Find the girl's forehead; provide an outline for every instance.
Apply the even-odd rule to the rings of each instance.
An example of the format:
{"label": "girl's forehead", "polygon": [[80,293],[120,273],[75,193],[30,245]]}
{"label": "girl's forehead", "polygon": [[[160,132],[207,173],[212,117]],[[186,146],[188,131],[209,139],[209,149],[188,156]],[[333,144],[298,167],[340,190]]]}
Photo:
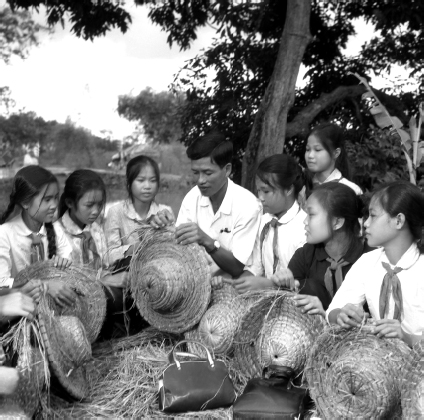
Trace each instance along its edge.
{"label": "girl's forehead", "polygon": [[325,209],[317,198],[313,193],[307,200],[306,205],[307,209],[318,211],[322,211],[327,212],[327,210]]}
{"label": "girl's forehead", "polygon": [[94,202],[98,202],[103,201],[103,191],[99,189],[93,189],[95,190],[90,190],[84,193],[80,200],[80,201],[89,202],[87,201]]}
{"label": "girl's forehead", "polygon": [[320,145],[322,146],[322,142],[320,138],[314,134],[311,134],[308,138],[307,142],[309,146]]}
{"label": "girl's forehead", "polygon": [[147,164],[140,168],[138,175],[139,176],[155,176],[155,172],[153,168],[150,164]]}
{"label": "girl's forehead", "polygon": [[38,196],[49,196],[58,194],[59,190],[58,184],[55,182],[53,183],[47,184],[43,186],[40,190],[38,194]]}

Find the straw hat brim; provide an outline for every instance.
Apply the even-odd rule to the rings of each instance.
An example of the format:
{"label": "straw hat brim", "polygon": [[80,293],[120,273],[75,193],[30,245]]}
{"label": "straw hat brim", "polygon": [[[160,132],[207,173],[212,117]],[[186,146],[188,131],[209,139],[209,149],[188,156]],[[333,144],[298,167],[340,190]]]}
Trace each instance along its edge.
{"label": "straw hat brim", "polygon": [[403,367],[410,362],[411,351],[405,343],[398,339],[386,339],[375,336],[372,332],[372,327],[365,325],[360,328],[355,328],[348,330],[337,327],[330,328],[320,335],[311,349],[305,369],[305,373],[311,395],[316,404],[319,414],[327,418],[397,418],[400,414],[400,395]]}
{"label": "straw hat brim", "polygon": [[[143,230],[144,237],[131,260],[130,273],[131,277],[130,290],[140,314],[151,325],[159,330],[172,333],[182,333],[190,329],[199,322],[209,303],[211,290],[209,269],[204,249],[197,244],[183,245],[176,244],[173,233],[165,231],[152,231],[148,229]],[[178,298],[173,305],[165,305],[176,296]]]}
{"label": "straw hat brim", "polygon": [[[307,352],[316,338],[322,331],[325,325],[322,317],[303,314],[291,298],[296,294],[288,291],[262,291],[256,303],[252,304],[243,317],[239,328],[234,340],[234,357],[237,366],[243,374],[250,377],[261,376],[264,368],[272,364],[280,364],[284,361],[284,366],[292,368],[296,374],[302,372],[307,356]],[[278,360],[280,356],[282,361]]]}
{"label": "straw hat brim", "polygon": [[54,310],[56,314],[65,315],[77,316],[81,321],[85,327],[88,338],[91,344],[97,339],[104,322],[106,314],[106,296],[103,287],[100,282],[96,281],[94,271],[74,264],[64,270],[53,266],[53,261],[49,261],[39,262],[29,266],[20,272],[19,272],[14,281],[14,287],[18,287],[22,286],[32,279],[38,279],[42,281],[63,281],[73,289],[77,291],[77,298],[74,306],[62,308],[57,305],[53,299],[49,299],[49,306]]}
{"label": "straw hat brim", "polygon": [[[51,370],[53,374],[63,388],[65,392],[74,399],[81,400],[87,396],[88,390],[88,385],[86,373],[86,368],[83,364],[78,366],[72,358],[72,356],[75,352],[75,348],[81,346],[85,351],[91,355],[91,346],[86,338],[84,341],[85,330],[82,324],[77,325],[79,330],[77,337],[73,340],[69,341],[69,334],[64,333],[71,333],[74,331],[64,331],[64,327],[60,322],[60,317],[57,318],[50,313],[39,313],[39,319],[40,331],[45,347]],[[78,317],[74,319],[78,322]],[[72,368],[68,369],[71,364]]]}
{"label": "straw hat brim", "polygon": [[44,360],[39,349],[30,345],[30,325],[27,323],[19,334],[17,354],[17,361],[16,368],[19,374],[19,379],[18,386],[14,393],[10,395],[0,395],[0,418],[32,418],[36,411],[39,405],[41,395],[45,392],[45,370]]}

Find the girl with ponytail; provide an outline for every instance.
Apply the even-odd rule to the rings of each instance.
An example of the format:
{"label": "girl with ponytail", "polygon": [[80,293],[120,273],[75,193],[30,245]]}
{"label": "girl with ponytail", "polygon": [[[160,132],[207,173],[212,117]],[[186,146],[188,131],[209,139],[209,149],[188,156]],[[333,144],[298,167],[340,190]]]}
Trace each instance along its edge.
{"label": "girl with ponytail", "polygon": [[301,208],[297,200],[299,193],[304,186],[303,171],[294,158],[285,154],[277,154],[264,159],[259,165],[256,176],[256,184],[258,197],[263,206],[264,213],[261,219],[261,224],[250,261],[241,277],[232,282],[239,293],[243,293],[247,291],[267,288],[276,286],[271,279],[274,274],[280,270],[286,269],[289,262],[295,251],[305,243],[306,239],[303,224],[306,214]]}
{"label": "girl with ponytail", "polygon": [[[56,267],[65,268],[71,264],[70,257],[72,250],[61,228],[53,223],[58,205],[59,186],[56,177],[49,171],[39,166],[31,165],[19,170],[14,179],[8,207],[0,219],[0,287],[13,287],[14,277],[24,268],[33,263],[53,258]],[[72,305],[75,299],[75,293],[65,284],[61,282],[48,282],[49,293],[59,306]],[[39,288],[39,282],[37,282],[36,290]],[[30,286],[24,286],[25,290]]]}
{"label": "girl with ponytail", "polygon": [[373,195],[370,202],[368,219],[364,222],[365,236],[369,245],[379,248],[363,256],[355,263],[328,309],[327,314],[330,323],[337,324],[344,328],[351,328],[362,323],[367,316],[362,309],[363,303],[367,303],[373,320],[374,334],[380,337],[399,338],[411,345],[424,338],[424,249],[422,241],[422,232],[424,224],[424,196],[418,187],[406,181],[398,181],[381,187]]}

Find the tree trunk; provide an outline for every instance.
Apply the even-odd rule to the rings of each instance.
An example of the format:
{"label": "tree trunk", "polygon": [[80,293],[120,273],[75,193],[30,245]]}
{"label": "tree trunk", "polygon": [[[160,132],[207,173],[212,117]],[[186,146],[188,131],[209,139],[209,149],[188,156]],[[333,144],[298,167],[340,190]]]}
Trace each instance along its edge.
{"label": "tree trunk", "polygon": [[253,191],[255,172],[258,164],[264,157],[283,152],[286,131],[288,111],[294,103],[295,87],[300,65],[307,45],[310,39],[309,25],[311,9],[311,0],[287,0],[287,8],[286,19],[276,62],[272,76],[259,109],[256,115],[254,123],[248,142],[243,160],[242,175],[242,185]]}

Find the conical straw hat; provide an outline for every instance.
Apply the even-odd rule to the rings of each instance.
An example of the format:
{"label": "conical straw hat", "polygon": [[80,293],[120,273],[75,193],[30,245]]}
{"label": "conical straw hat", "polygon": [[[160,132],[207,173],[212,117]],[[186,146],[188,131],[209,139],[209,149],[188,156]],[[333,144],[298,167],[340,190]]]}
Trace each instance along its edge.
{"label": "conical straw hat", "polygon": [[29,266],[18,274],[14,282],[14,286],[21,286],[33,279],[38,279],[44,281],[63,281],[77,292],[77,298],[74,306],[70,307],[61,308],[49,297],[48,302],[49,306],[59,315],[77,316],[84,325],[89,340],[92,344],[97,338],[103,325],[106,314],[106,295],[100,282],[95,281],[95,276],[94,271],[86,269],[80,265],[73,264],[68,268],[62,270],[54,266],[52,261],[39,262]]}
{"label": "conical straw hat", "polygon": [[303,370],[309,349],[323,329],[325,325],[322,317],[303,314],[292,299],[295,294],[287,291],[267,291],[261,293],[258,301],[250,307],[243,317],[239,330],[234,340],[234,355],[237,366],[245,375],[252,377],[261,376],[264,368],[274,364],[290,368],[297,374]]}
{"label": "conical straw hat", "polygon": [[196,244],[183,246],[176,243],[173,231],[166,229],[156,230],[148,226],[140,227],[139,234],[143,238],[131,260],[130,271],[130,290],[140,314],[153,326],[159,330],[174,333],[181,333],[188,330],[198,323],[205,312],[209,303],[211,290],[209,269],[204,249]]}
{"label": "conical straw hat", "polygon": [[421,340],[414,345],[412,353],[412,360],[410,366],[406,369],[403,377],[402,390],[402,416],[406,419],[420,419],[424,418],[424,340]]}
{"label": "conical straw hat", "polygon": [[44,343],[52,374],[54,375],[67,394],[75,399],[80,400],[87,396],[88,389],[88,384],[86,376],[86,363],[91,360],[91,346],[87,338],[84,327],[79,319],[74,316],[55,316],[51,313],[43,311],[39,313],[39,322],[41,335]]}
{"label": "conical straw hat", "polygon": [[47,365],[41,353],[40,349],[32,346],[30,341],[37,342],[37,337],[31,337],[31,326],[28,320],[21,325],[23,326],[18,333],[17,342],[13,346],[15,350],[12,356],[13,359],[17,358],[16,368],[19,374],[19,379],[18,386],[14,393],[10,395],[0,395],[0,418],[32,418],[36,411],[39,405],[41,396],[45,392],[46,376],[48,373]]}
{"label": "conical straw hat", "polygon": [[319,414],[325,418],[397,418],[400,414],[400,405],[402,374],[402,367],[410,364],[411,352],[405,343],[398,339],[384,339],[372,334],[372,327],[365,325],[363,327],[347,330],[336,327],[328,329],[317,339],[310,352],[305,372],[311,395],[316,404]]}

